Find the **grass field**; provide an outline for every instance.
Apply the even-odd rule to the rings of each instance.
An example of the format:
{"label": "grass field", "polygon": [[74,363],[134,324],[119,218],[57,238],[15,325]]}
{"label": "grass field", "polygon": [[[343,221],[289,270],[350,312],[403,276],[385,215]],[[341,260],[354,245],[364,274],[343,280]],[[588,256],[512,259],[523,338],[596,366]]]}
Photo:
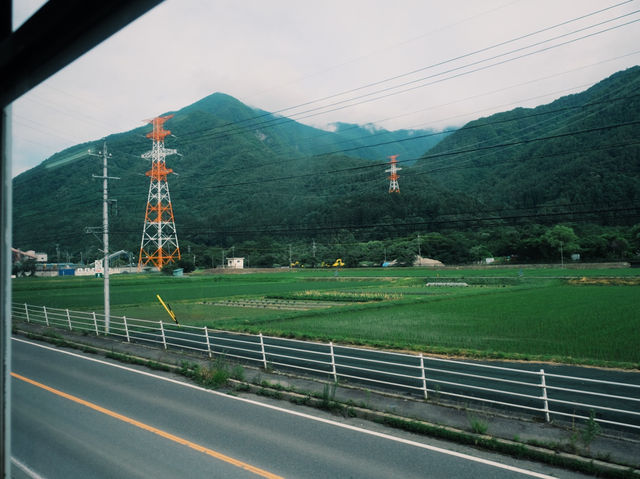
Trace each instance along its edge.
{"label": "grass field", "polygon": [[[428,270],[413,268],[383,269],[378,268],[334,271],[304,270],[249,274],[203,275],[179,278],[154,275],[118,275],[111,278],[111,314],[144,319],[169,319],[155,297],[157,293],[170,303],[182,323],[303,338],[327,340],[389,348],[489,358],[529,359],[640,368],[640,271],[631,269],[492,269]],[[99,278],[20,278],[13,281],[14,302],[87,311],[102,311],[103,283]],[[287,301],[302,308],[312,301],[330,301],[331,305],[305,310],[279,310],[270,304]],[[426,282],[468,282],[468,287],[427,287]]]}

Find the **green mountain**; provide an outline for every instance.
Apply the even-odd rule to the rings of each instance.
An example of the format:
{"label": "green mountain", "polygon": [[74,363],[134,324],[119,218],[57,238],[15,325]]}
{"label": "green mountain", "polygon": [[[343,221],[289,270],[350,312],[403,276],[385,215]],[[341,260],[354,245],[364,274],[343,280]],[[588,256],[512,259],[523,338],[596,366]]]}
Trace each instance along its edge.
{"label": "green mountain", "polygon": [[[491,255],[512,255],[536,260],[554,258],[559,242],[594,258],[621,257],[640,244],[640,230],[627,228],[638,220],[640,200],[640,66],[616,74],[585,91],[533,109],[517,109],[474,121],[442,139],[430,130],[389,132],[366,125],[335,124],[332,131],[318,130],[282,116],[248,106],[219,92],[177,111],[165,125],[172,133],[164,143],[181,154],[167,157],[167,165],[177,173],[168,179],[180,243],[202,254],[214,254],[210,248],[243,245],[264,264],[286,264],[287,258],[265,256],[276,249],[286,256],[283,244],[310,244],[313,240],[342,245],[345,250],[326,251],[327,258],[343,256],[352,264],[383,257],[387,240],[404,238],[403,255],[410,259],[413,249],[446,262],[469,261]],[[102,141],[78,145],[56,154],[14,179],[14,247],[48,252],[56,260],[55,251],[69,252],[75,260],[99,257],[100,240],[84,230],[102,225],[102,182],[91,175],[102,175],[102,160],[85,152],[101,150]],[[151,165],[140,156],[151,148],[148,125],[106,138],[109,153],[109,175],[121,178],[110,182],[111,214],[110,220],[111,250],[139,251],[149,180],[145,173]],[[400,194],[389,194],[388,156],[399,154]],[[569,224],[585,237],[573,238],[573,231],[549,228],[559,223]],[[371,241],[370,255],[349,245]],[[628,229],[603,232],[598,225]]]}
{"label": "green mountain", "polygon": [[[393,132],[342,124],[333,132],[320,130],[250,107],[227,95],[216,93],[178,111],[164,124],[173,134],[165,139],[166,148],[176,148],[181,156],[168,156],[167,165],[177,173],[168,179],[179,238],[198,244],[232,244],[238,240],[268,234],[298,236],[331,234],[349,227],[385,223],[374,236],[396,231],[392,223],[411,218],[422,221],[453,200],[454,195],[439,188],[429,178],[407,179],[407,192],[400,197],[388,193],[387,156],[396,153],[413,160],[438,138],[433,131],[422,130]],[[101,247],[98,239],[84,233],[86,227],[101,226],[102,182],[91,176],[101,174],[101,158],[87,155],[87,150],[101,151],[102,142],[92,142],[75,146],[52,156],[40,165],[14,178],[14,244],[51,253],[56,247],[92,255]],[[145,137],[150,125],[127,132],[109,136],[106,140],[110,154],[109,175],[121,178],[110,182],[111,216],[112,249],[138,251],[147,199],[149,163],[140,156],[151,148],[151,141]]]}
{"label": "green mountain", "polygon": [[[283,155],[319,155],[331,153],[344,153],[351,157],[382,161],[392,154],[397,155],[411,162],[415,161],[426,151],[447,136],[448,132],[438,132],[434,130],[401,130],[389,131],[370,124],[364,126],[339,122],[332,124],[330,132],[308,126],[286,117],[275,115],[259,109],[249,107],[232,97],[221,93],[215,93],[181,110],[178,114],[188,116],[199,112],[213,115],[224,122],[213,136],[230,135],[240,135],[250,130],[275,152],[279,152]],[[193,133],[197,135],[200,131],[196,128]]]}
{"label": "green mountain", "polygon": [[439,143],[420,160],[423,169],[432,171],[431,176],[448,189],[466,192],[485,204],[502,208],[535,208],[561,205],[579,210],[614,209],[640,205],[640,67],[637,66],[615,74],[581,93],[563,97],[549,104],[530,109],[519,108],[471,122]]}

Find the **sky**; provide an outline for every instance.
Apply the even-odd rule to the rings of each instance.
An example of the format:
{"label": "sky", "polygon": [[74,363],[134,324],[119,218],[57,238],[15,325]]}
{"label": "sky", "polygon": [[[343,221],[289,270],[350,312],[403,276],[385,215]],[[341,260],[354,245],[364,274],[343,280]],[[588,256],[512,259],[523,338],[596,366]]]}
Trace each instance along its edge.
{"label": "sky", "polygon": [[[144,125],[146,119],[181,108],[215,92],[226,93],[249,105],[328,130],[334,122],[368,124],[387,129],[451,128],[493,113],[519,107],[533,107],[585,89],[616,72],[640,64],[640,0],[450,0],[443,2],[420,0],[336,0],[310,1],[288,0],[167,0],[14,102],[12,106],[12,153],[14,177],[66,148]],[[42,0],[14,0],[14,30],[42,5]]]}

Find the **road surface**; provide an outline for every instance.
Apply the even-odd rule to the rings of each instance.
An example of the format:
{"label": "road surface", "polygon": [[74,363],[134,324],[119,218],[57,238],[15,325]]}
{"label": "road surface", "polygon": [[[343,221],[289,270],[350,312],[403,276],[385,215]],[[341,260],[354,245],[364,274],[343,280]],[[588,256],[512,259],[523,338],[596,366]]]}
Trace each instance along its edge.
{"label": "road surface", "polygon": [[200,389],[168,374],[163,375],[106,361],[94,356],[65,351],[14,337],[12,373],[12,455],[14,477],[75,478],[141,478],[210,477],[233,478],[267,477],[306,478],[415,478],[540,477],[582,477],[575,474],[484,453],[370,425],[360,420],[336,418],[326,414],[281,403],[265,403]]}

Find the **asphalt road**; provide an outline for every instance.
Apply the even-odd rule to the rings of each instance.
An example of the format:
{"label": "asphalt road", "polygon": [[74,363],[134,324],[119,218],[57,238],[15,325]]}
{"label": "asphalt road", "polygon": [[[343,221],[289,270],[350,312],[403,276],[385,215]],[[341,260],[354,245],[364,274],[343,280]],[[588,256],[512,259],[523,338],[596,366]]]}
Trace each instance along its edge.
{"label": "asphalt road", "polygon": [[12,455],[15,477],[75,478],[128,477],[176,478],[183,477],[392,478],[548,477],[552,474],[562,477],[581,477],[565,471],[555,471],[545,466],[518,463],[514,460],[445,444],[399,432],[390,432],[357,420],[337,419],[323,413],[287,405],[267,404],[204,390],[184,383],[167,374],[161,375],[104,361],[90,355],[71,353],[14,338],[12,373]]}

